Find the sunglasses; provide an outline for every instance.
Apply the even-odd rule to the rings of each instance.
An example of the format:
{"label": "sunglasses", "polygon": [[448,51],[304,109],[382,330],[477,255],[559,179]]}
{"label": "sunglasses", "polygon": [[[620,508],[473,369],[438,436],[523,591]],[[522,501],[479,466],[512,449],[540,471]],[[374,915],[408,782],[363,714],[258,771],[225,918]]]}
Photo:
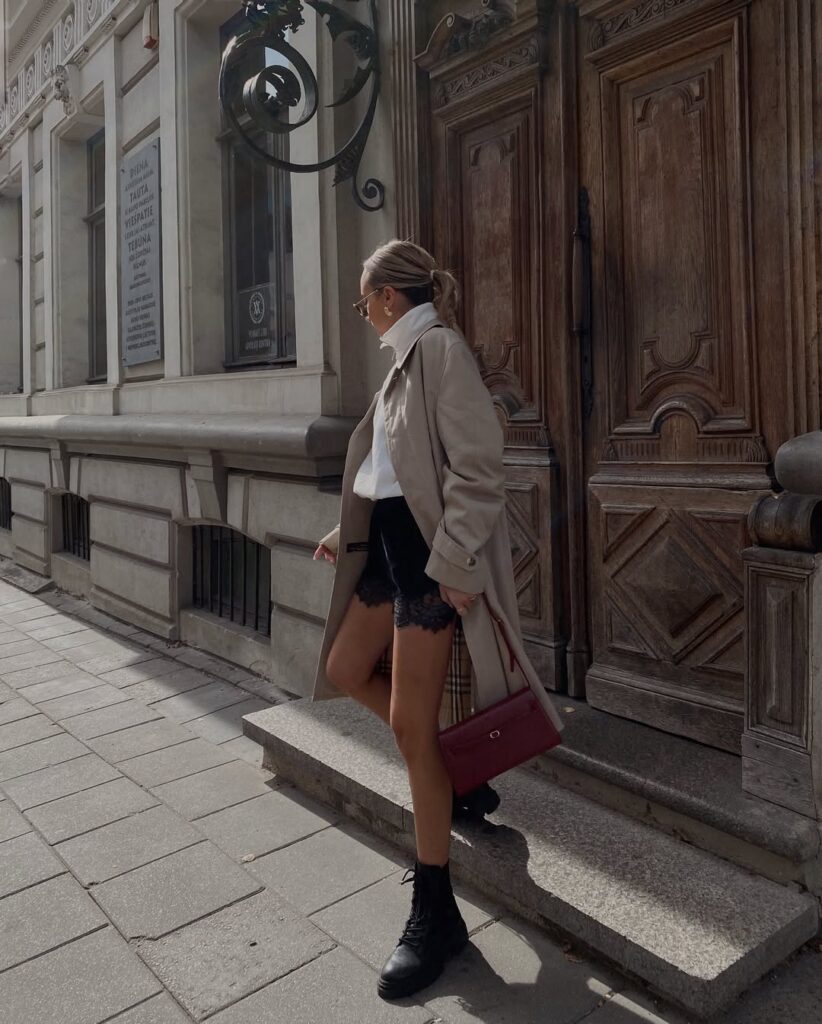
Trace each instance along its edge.
{"label": "sunglasses", "polygon": [[363,319],[368,319],[367,305],[368,299],[373,295],[383,290],[382,287],[373,290],[365,296],[361,297],[358,301],[353,303],[354,308]]}

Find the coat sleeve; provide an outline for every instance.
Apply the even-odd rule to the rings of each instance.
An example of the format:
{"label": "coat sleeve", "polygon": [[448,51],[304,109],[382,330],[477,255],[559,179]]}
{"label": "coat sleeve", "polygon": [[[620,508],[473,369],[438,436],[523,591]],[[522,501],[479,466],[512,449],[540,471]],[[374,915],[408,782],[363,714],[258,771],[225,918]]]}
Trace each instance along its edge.
{"label": "coat sleeve", "polygon": [[444,512],[433,540],[431,554],[425,569],[426,574],[444,585],[468,593],[480,593],[485,587],[487,565],[482,551],[504,506],[504,471],[503,462],[504,434],[493,407],[492,399],[483,382],[473,354],[465,341],[450,347],[445,360],[436,404],[436,425],[446,456],[443,481]]}

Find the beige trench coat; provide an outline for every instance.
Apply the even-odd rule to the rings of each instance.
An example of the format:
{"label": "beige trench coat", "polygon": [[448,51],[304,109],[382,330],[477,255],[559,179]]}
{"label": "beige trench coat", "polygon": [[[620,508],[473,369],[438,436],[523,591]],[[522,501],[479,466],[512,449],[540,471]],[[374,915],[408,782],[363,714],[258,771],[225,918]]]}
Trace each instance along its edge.
{"label": "beige trench coat", "polygon": [[[432,553],[424,571],[440,584],[469,593],[483,593],[500,619],[522,669],[512,668],[507,645],[483,600],[477,600],[461,619],[471,664],[475,709],[479,710],[528,684],[558,729],[564,726],[523,648],[504,503],[503,432],[470,347],[460,335],[438,322],[426,327],[395,366],[384,394],[386,436],[390,455],[404,497]],[[327,656],[364,566],[373,502],[354,493],[352,483],[370,448],[378,391],[350,439],[343,477],[340,525],[323,541],[337,553],[335,576],[313,693],[315,700],[343,695],[328,680],[325,671]]]}

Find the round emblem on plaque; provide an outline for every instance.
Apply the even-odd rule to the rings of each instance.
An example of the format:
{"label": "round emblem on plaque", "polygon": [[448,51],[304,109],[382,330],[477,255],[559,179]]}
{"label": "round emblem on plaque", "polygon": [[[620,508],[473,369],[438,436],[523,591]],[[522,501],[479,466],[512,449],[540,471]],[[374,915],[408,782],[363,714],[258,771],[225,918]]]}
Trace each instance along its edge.
{"label": "round emblem on plaque", "polygon": [[249,302],[249,314],[252,321],[255,325],[259,325],[263,321],[265,314],[265,300],[263,294],[256,290],[251,296]]}

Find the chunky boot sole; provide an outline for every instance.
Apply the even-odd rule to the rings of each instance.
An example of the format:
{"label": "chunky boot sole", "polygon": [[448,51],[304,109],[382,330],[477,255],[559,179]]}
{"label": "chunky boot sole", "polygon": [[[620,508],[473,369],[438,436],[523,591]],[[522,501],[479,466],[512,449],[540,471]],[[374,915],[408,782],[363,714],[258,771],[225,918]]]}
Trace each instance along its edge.
{"label": "chunky boot sole", "polygon": [[381,978],[378,983],[378,995],[383,999],[388,1001],[407,997],[431,985],[442,973],[449,959],[458,954],[467,944],[469,940],[467,928],[460,930],[454,935],[442,960],[435,961],[416,974],[393,982],[386,981]]}

